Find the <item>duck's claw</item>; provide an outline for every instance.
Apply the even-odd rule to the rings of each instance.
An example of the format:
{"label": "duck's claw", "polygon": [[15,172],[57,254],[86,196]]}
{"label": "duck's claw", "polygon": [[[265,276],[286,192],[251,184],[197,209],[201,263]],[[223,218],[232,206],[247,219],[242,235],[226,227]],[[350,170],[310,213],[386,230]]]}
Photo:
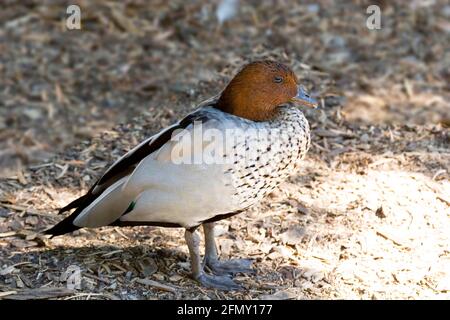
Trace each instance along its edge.
{"label": "duck's claw", "polygon": [[202,285],[208,288],[210,288],[222,290],[227,291],[242,290],[243,288],[232,280],[232,279],[226,276],[210,275],[203,273],[195,279]]}
{"label": "duck's claw", "polygon": [[253,261],[249,259],[237,259],[235,260],[221,261],[217,260],[211,261],[206,261],[206,265],[213,273],[217,275],[221,275],[228,274],[233,275],[237,273],[248,273],[253,274],[257,272],[250,267]]}

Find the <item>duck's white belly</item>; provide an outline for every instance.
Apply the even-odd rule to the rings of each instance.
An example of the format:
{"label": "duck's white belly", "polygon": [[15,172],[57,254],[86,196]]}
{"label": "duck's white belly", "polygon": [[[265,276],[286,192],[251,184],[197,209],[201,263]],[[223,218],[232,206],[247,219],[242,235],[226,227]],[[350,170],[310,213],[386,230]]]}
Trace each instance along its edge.
{"label": "duck's white belly", "polygon": [[[173,142],[168,144],[152,157],[145,159],[135,171],[124,188],[125,193],[139,194],[135,201],[135,207],[131,212],[121,217],[121,221],[146,221],[175,223],[187,227],[195,226],[218,215],[230,213],[244,209],[256,203],[294,172],[309,147],[309,129],[306,119],[301,115],[297,121],[287,121],[285,126],[280,126],[277,122],[271,125],[279,130],[272,135],[260,134],[253,129],[261,129],[262,124],[256,124],[248,130],[239,131],[240,136],[236,143],[227,148],[220,164],[174,164],[174,151],[178,144]],[[206,144],[204,144],[202,157],[206,157]]]}

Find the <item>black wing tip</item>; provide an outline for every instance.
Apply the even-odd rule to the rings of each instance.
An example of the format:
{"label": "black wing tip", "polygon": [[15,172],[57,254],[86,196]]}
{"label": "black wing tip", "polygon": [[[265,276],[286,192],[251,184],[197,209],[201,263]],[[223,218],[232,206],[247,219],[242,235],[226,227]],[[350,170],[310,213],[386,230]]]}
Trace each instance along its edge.
{"label": "black wing tip", "polygon": [[77,208],[83,204],[83,202],[87,199],[90,194],[91,190],[88,193],[74,200],[64,207],[59,209],[58,214],[61,214],[72,209]]}
{"label": "black wing tip", "polygon": [[51,235],[50,239],[56,236],[57,236],[72,232],[76,230],[80,229],[80,227],[76,226],[72,223],[71,219],[69,220],[70,216],[66,219],[65,219],[49,229],[44,231],[43,233],[47,235]]}

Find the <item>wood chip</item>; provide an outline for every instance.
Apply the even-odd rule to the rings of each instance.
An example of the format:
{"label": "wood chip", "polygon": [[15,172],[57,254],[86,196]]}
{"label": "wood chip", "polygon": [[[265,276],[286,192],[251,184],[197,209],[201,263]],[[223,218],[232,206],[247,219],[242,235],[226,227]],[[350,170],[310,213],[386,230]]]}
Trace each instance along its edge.
{"label": "wood chip", "polygon": [[109,257],[117,253],[120,253],[124,251],[120,249],[118,250],[116,250],[103,254],[102,257],[106,258],[104,257]]}
{"label": "wood chip", "polygon": [[16,291],[8,291],[4,292],[0,292],[0,298],[15,294],[18,292]]}
{"label": "wood chip", "polygon": [[180,289],[178,289],[174,287],[160,283],[156,281],[148,279],[137,278],[137,279],[133,280],[136,282],[145,285],[150,286],[157,289],[173,293],[177,293],[175,292]]}
{"label": "wood chip", "polygon": [[15,235],[18,233],[14,231],[11,231],[9,232],[0,233],[0,238],[10,237]]}
{"label": "wood chip", "polygon": [[301,243],[302,240],[305,234],[305,229],[299,226],[292,226],[285,232],[280,235],[280,239],[283,243],[291,245],[295,245]]}
{"label": "wood chip", "polygon": [[144,260],[138,261],[138,263],[144,276],[147,277],[154,274],[154,273],[158,271],[158,267],[156,263],[153,259],[149,258],[145,258]]}
{"label": "wood chip", "polygon": [[402,242],[398,235],[393,234],[393,233],[386,230],[379,230],[375,233],[379,236],[380,236],[385,239],[390,241],[396,245],[406,249],[408,250],[412,249],[409,246]]}

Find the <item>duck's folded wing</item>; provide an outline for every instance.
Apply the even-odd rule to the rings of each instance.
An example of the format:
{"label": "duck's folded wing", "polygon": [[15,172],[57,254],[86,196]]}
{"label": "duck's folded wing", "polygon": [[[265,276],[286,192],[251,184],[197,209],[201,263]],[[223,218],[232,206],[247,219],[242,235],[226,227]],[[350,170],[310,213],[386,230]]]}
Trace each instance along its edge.
{"label": "duck's folded wing", "polygon": [[178,122],[145,140],[124,155],[111,165],[99,179],[95,183],[86,194],[70,203],[59,210],[59,214],[75,208],[84,207],[88,205],[105,190],[123,177],[128,175],[135,169],[136,165],[146,157],[159,149],[169,140],[175,130],[185,128],[194,121],[204,119],[203,109],[212,106],[216,103],[219,96],[217,95],[200,103],[197,109]]}
{"label": "duck's folded wing", "polygon": [[[239,142],[233,134],[241,136],[242,131],[226,130],[238,126],[234,117],[210,108],[197,113],[189,126],[177,133],[158,150],[142,160],[131,174],[109,188],[74,220],[74,224],[81,227],[94,227],[111,224],[120,226],[133,225],[151,225],[174,226],[189,228],[195,227],[206,221],[210,221],[244,209],[249,204],[243,204],[236,192],[236,187],[229,169],[237,164],[225,160],[232,158],[231,153],[224,157],[227,152],[235,153],[236,149],[232,142]],[[224,143],[225,134],[230,144]],[[238,125],[243,125],[241,119]],[[211,135],[213,130],[216,135]]]}
{"label": "duck's folded wing", "polygon": [[[130,175],[139,163],[144,159],[159,149],[170,140],[174,131],[178,129],[183,129],[196,120],[201,120],[204,116],[201,107],[198,110],[193,112],[177,123],[169,127],[157,134],[149,138],[131,150],[114,163],[92,187],[86,194],[72,202],[60,210],[60,213],[76,208],[76,210],[68,217],[52,228],[46,231],[47,234],[58,235],[73,231],[80,227],[76,226],[72,223],[88,206],[95,207],[94,203],[101,195],[104,202],[108,197],[107,195],[114,190],[118,189],[125,180],[119,183],[122,179]],[[214,104],[215,98],[206,101],[203,105]],[[116,215],[121,213],[111,212],[111,219]]]}

